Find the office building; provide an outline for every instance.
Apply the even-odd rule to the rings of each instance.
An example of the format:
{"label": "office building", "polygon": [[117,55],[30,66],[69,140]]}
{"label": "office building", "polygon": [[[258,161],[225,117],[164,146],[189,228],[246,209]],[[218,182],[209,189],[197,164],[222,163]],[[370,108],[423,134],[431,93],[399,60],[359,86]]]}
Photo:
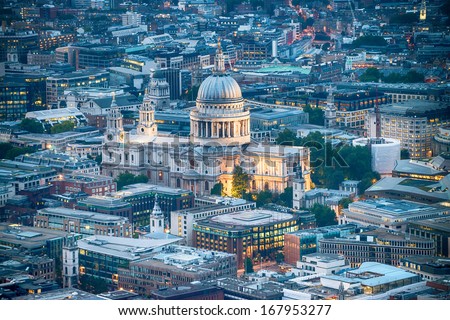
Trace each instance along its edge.
{"label": "office building", "polygon": [[132,227],[127,218],[98,213],[84,211],[59,207],[60,208],[46,208],[39,210],[34,220],[34,226],[36,227],[64,231],[70,233],[80,234],[84,237],[96,235],[102,235],[116,237],[132,237]]}
{"label": "office building", "polygon": [[237,255],[238,267],[243,268],[245,258],[254,258],[259,254],[263,258],[275,258],[275,254],[279,251],[283,250],[284,244],[284,236],[286,233],[293,232],[305,227],[303,224],[301,212],[293,213],[278,212],[258,209],[256,210],[247,210],[215,216],[195,222],[193,228],[194,247],[199,248],[232,253]]}
{"label": "office building", "polygon": [[283,296],[283,285],[279,283],[271,281],[265,282],[258,282],[248,281],[236,278],[224,277],[213,282],[216,286],[224,290],[225,300],[282,300]]}
{"label": "office building", "polygon": [[90,196],[103,196],[115,192],[117,188],[116,182],[110,177],[103,176],[99,175],[70,173],[71,174],[62,174],[52,181],[52,185],[50,191],[53,194],[77,193],[82,192]]}
{"label": "office building", "polygon": [[7,53],[14,52],[17,56],[17,61],[26,64],[27,62],[27,55],[29,51],[34,51],[38,49],[39,38],[38,34],[28,31],[30,32],[0,32],[0,61],[7,61]]}
{"label": "office building", "polygon": [[134,185],[125,186],[123,190],[119,191],[111,195],[115,198],[118,198],[132,205],[133,217],[133,225],[138,226],[143,226],[148,225],[150,214],[154,207],[155,197],[157,193],[159,205],[167,221],[170,221],[170,212],[176,210],[192,208],[194,204],[194,197],[193,193],[187,190],[170,188],[151,184],[132,184]]}
{"label": "office building", "polygon": [[367,261],[371,261],[390,265],[399,266],[401,258],[414,255],[431,256],[435,255],[436,251],[434,243],[432,240],[417,238],[419,237],[405,235],[404,233],[397,233],[382,229],[377,229],[346,237],[323,239],[319,240],[319,253],[342,254],[349,262],[352,267],[357,266]]}
{"label": "office building", "polygon": [[247,201],[242,199],[230,198],[228,202],[210,205],[203,205],[193,208],[174,211],[170,212],[171,222],[170,224],[171,228],[171,234],[184,237],[188,246],[194,246],[193,231],[193,226],[196,221],[222,214],[252,209],[256,209],[256,203]]}
{"label": "office building", "polygon": [[450,213],[450,209],[443,207],[434,207],[429,205],[408,201],[402,201],[394,199],[388,199],[380,198],[378,199],[371,199],[350,203],[347,209],[343,209],[343,214],[340,218],[340,224],[355,223],[367,226],[375,226],[381,228],[397,231],[405,231],[409,222],[439,217]]}
{"label": "office building", "polygon": [[442,218],[426,219],[427,220],[413,221],[409,222],[407,231],[410,235],[426,239],[431,239],[435,242],[436,250],[436,255],[443,257],[450,257],[450,217],[440,217]]}
{"label": "office building", "polygon": [[23,190],[28,190],[46,186],[57,176],[57,171],[46,166],[42,166],[22,163],[20,162],[8,160],[0,160],[0,183],[4,183],[13,184],[16,193]]}
{"label": "office building", "polygon": [[134,224],[133,217],[132,205],[130,203],[126,202],[119,198],[115,198],[110,196],[91,196],[84,199],[80,200],[75,204],[75,209],[80,210],[117,216],[124,217],[128,218],[131,224]]}
{"label": "office building", "polygon": [[297,265],[298,272],[301,277],[314,275],[318,276],[331,275],[338,273],[342,270],[349,269],[350,265],[344,256],[345,255],[337,254],[317,253],[313,253],[302,256],[301,260],[297,262],[296,267]]}
{"label": "office building", "polygon": [[297,262],[301,260],[304,255],[313,254],[318,252],[319,244],[319,240],[323,239],[344,237],[356,232],[356,224],[347,224],[345,225],[339,225],[305,230],[301,230],[294,232],[284,234],[284,240],[285,242],[283,251],[284,255],[284,261],[287,263],[295,266]]}
{"label": "office building", "polygon": [[439,155],[443,153],[450,153],[450,126],[445,126],[438,128],[438,130],[434,136],[433,139],[432,143],[432,147],[433,155]]}
{"label": "office building", "polygon": [[280,108],[274,109],[261,109],[251,110],[250,117],[250,123],[252,131],[261,130],[269,130],[278,129],[282,130],[287,127],[297,126],[303,124],[309,123],[308,114],[300,110],[289,110]]}
{"label": "office building", "polygon": [[321,285],[328,288],[345,291],[354,291],[359,289],[366,295],[376,295],[400,287],[420,282],[420,277],[412,273],[400,269],[396,267],[374,262],[363,262],[358,269],[348,271],[342,275],[334,275],[324,276],[320,278]]}
{"label": "office building", "polygon": [[119,279],[118,272],[119,268],[124,269],[129,269],[130,263],[146,257],[156,250],[158,251],[162,247],[178,241],[180,239],[138,239],[117,237],[113,237],[97,235],[79,240],[78,239],[79,255],[80,276],[86,275],[96,277],[105,281],[110,288],[118,289],[118,283]]}
{"label": "office building", "polygon": [[35,165],[44,166],[54,169],[59,173],[78,174],[99,175],[100,171],[98,164],[94,160],[86,159],[81,159],[77,157],[70,157],[63,153],[59,153],[46,151],[41,151],[30,154],[26,154],[18,156],[14,160],[18,162]]}
{"label": "office building", "polygon": [[42,125],[46,130],[50,131],[51,127],[64,121],[69,121],[73,122],[75,126],[83,126],[87,124],[87,120],[84,114],[77,109],[71,107],[69,108],[64,108],[53,110],[43,110],[37,111],[27,112],[25,117],[27,118],[34,119],[42,124]]}
{"label": "office building", "polygon": [[27,86],[23,84],[18,84],[12,82],[0,83],[0,122],[9,121],[15,121],[22,120],[27,112],[30,101],[29,91]]}
{"label": "office building", "polygon": [[149,296],[151,292],[163,288],[167,288],[187,285],[195,281],[205,281],[230,276],[236,276],[237,272],[236,256],[232,254],[214,251],[202,250],[181,246],[171,246],[163,247],[160,252],[155,253],[139,261],[135,261],[130,263],[129,269],[119,268],[119,287],[128,290],[132,290],[139,294]]}
{"label": "office building", "polygon": [[450,260],[445,258],[438,257],[420,256],[409,256],[401,259],[400,264],[400,268],[409,272],[415,273],[421,277],[421,279],[429,281],[435,281],[450,276]]}
{"label": "office building", "polygon": [[214,285],[199,283],[201,284],[192,284],[169,288],[165,288],[151,292],[151,298],[157,300],[225,300],[224,290]]}
{"label": "office building", "polygon": [[[400,141],[402,149],[407,149],[412,159],[428,158],[432,156],[432,144],[433,136],[438,133],[438,128],[450,124],[450,105],[445,102],[414,100],[413,100],[386,105],[380,108],[381,118],[381,136],[385,138],[392,138]],[[376,129],[375,122],[375,113],[369,115],[367,123],[368,135],[374,138]]]}
{"label": "office building", "polygon": [[46,229],[16,225],[11,225],[7,223],[0,223],[0,245],[10,248],[15,248],[28,254],[38,256],[47,255],[49,258],[61,261],[62,253],[62,249],[67,233],[62,231],[56,230]]}
{"label": "office building", "polygon": [[386,198],[413,201],[428,204],[433,204],[450,200],[450,196],[448,190],[450,183],[450,176],[448,175],[437,181],[432,181],[406,178],[388,177],[379,180],[365,191],[365,195],[371,198]]}
{"label": "office building", "polygon": [[79,87],[103,87],[108,86],[109,80],[109,72],[91,69],[90,70],[78,71],[61,75],[56,75],[48,77],[46,82],[46,86],[47,104],[49,108],[53,108],[58,104],[58,99],[64,95],[64,91],[70,88]]}
{"label": "office building", "polygon": [[125,26],[132,25],[134,26],[141,25],[142,17],[142,15],[138,13],[134,12],[131,12],[127,11],[127,12],[121,15],[122,21],[122,25]]}

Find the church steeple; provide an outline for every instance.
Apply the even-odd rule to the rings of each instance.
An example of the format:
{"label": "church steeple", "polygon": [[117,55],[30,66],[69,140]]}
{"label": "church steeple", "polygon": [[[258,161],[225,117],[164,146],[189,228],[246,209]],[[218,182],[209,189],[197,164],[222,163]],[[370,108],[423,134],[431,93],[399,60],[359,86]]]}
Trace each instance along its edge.
{"label": "church steeple", "polygon": [[326,107],[324,117],[324,126],[327,128],[331,128],[336,126],[336,108],[334,103],[333,88],[330,86],[328,90],[328,94]]}
{"label": "church steeple", "polygon": [[118,106],[116,101],[115,94],[113,93],[111,102],[110,109],[107,116],[107,125],[106,136],[108,141],[117,141],[120,139],[120,135],[123,134],[123,120],[121,112]]}
{"label": "church steeple", "polygon": [[158,196],[156,193],[155,197],[155,201],[153,210],[150,216],[150,233],[164,233],[164,215],[159,205],[158,200]]}

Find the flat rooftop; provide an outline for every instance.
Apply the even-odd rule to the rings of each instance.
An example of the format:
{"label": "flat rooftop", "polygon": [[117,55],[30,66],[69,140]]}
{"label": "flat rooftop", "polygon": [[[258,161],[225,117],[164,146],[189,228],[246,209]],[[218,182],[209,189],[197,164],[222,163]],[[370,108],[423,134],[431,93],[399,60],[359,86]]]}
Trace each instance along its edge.
{"label": "flat rooftop", "polygon": [[85,220],[90,220],[95,222],[106,223],[121,223],[128,222],[128,218],[112,215],[79,210],[66,208],[62,207],[56,208],[46,208],[38,210],[39,215],[52,216],[61,216],[74,219]]}
{"label": "flat rooftop", "polygon": [[9,245],[18,246],[28,249],[33,249],[44,246],[48,240],[58,239],[66,237],[69,233],[61,231],[48,229],[16,225],[12,225],[8,223],[0,223],[0,242],[7,246]]}
{"label": "flat rooftop", "polygon": [[404,216],[426,212],[443,210],[443,209],[420,203],[403,200],[401,200],[380,198],[378,199],[369,199],[361,201],[354,202],[349,205],[348,212],[361,212],[361,210],[366,211],[376,211],[381,214],[386,214],[394,216]]}
{"label": "flat rooftop", "polygon": [[93,294],[78,289],[72,288],[62,288],[64,289],[53,290],[49,292],[45,292],[40,294],[32,294],[15,298],[15,299],[20,300],[104,300],[106,299]]}
{"label": "flat rooftop", "polygon": [[179,189],[167,187],[156,185],[141,183],[137,183],[139,184],[134,184],[125,186],[123,190],[114,193],[114,197],[124,197],[137,195],[147,193],[155,193],[168,194],[177,195],[184,194],[186,193],[190,195],[191,191],[183,189]]}
{"label": "flat rooftop", "polygon": [[420,221],[416,221],[410,222],[410,223],[430,228],[450,233],[450,217],[448,216],[446,217],[438,218],[422,220]]}
{"label": "flat rooftop", "polygon": [[293,220],[296,216],[293,214],[260,209],[256,209],[254,210],[248,210],[232,213],[219,215],[203,220],[197,222],[198,225],[213,225],[220,228],[220,227],[231,228],[238,227],[245,228],[249,227],[276,224],[282,222]]}
{"label": "flat rooftop", "polygon": [[80,249],[88,250],[106,255],[122,258],[128,260],[136,260],[149,255],[157,248],[179,241],[178,239],[142,239],[126,238],[105,236],[95,235],[97,236],[89,237],[84,239],[78,240],[78,245]]}

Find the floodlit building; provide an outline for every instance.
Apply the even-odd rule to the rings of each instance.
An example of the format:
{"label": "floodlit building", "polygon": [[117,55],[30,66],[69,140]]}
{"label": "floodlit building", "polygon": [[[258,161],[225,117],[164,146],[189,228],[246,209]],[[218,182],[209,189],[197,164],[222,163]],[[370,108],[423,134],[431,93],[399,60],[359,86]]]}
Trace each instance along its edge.
{"label": "floodlit building", "polygon": [[275,256],[276,252],[283,250],[284,244],[284,236],[286,233],[293,232],[311,225],[303,220],[301,212],[294,213],[280,212],[257,209],[255,210],[247,210],[215,216],[195,222],[193,228],[194,247],[198,248],[221,251],[237,254],[238,267],[243,267],[245,257],[254,258],[259,254],[263,257]]}

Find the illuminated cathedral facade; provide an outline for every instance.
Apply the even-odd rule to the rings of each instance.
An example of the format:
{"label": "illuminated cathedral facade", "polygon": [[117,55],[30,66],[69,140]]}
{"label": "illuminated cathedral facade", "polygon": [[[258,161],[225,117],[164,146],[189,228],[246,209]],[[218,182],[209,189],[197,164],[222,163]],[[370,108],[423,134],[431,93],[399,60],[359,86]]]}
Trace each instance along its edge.
{"label": "illuminated cathedral facade", "polygon": [[250,113],[245,105],[239,85],[225,70],[223,54],[219,45],[215,60],[214,72],[200,86],[195,107],[190,113],[190,137],[184,137],[159,134],[154,115],[155,109],[163,109],[169,106],[169,87],[160,71],[155,71],[146,91],[139,114],[139,123],[135,132],[126,132],[123,128],[122,116],[116,105],[114,98],[107,119],[107,128],[105,133],[102,154],[102,173],[116,178],[121,173],[143,174],[149,178],[149,183],[171,187],[190,190],[197,195],[208,195],[215,184],[221,182],[223,186],[223,194],[231,195],[233,172],[236,166],[242,167],[249,176],[249,192],[259,192],[265,189],[279,194],[287,187],[291,186],[297,170],[302,170],[304,179],[309,179],[309,149],[302,147],[280,146],[253,142],[250,137]]}

